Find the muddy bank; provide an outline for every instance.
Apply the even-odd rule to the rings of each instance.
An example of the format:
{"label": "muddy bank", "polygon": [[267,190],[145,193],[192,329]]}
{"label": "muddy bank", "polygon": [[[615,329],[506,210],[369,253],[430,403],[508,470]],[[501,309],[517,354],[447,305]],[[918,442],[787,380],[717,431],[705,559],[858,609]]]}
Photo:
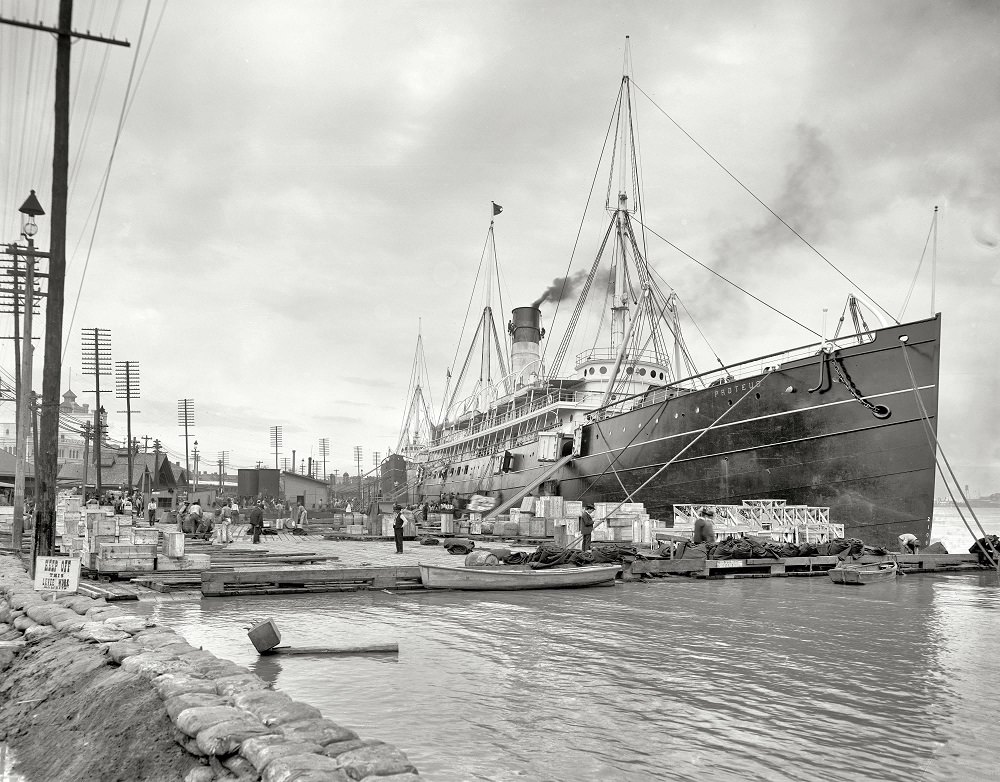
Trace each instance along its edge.
{"label": "muddy bank", "polygon": [[364,780],[368,782],[415,782],[420,778],[401,750],[376,740],[363,739],[350,729],[325,718],[316,709],[276,691],[249,670],[194,647],[172,631],[103,601],[71,595],[48,601],[36,593],[18,559],[0,555],[0,738],[14,750],[15,770],[32,782],[178,781],[305,782]]}

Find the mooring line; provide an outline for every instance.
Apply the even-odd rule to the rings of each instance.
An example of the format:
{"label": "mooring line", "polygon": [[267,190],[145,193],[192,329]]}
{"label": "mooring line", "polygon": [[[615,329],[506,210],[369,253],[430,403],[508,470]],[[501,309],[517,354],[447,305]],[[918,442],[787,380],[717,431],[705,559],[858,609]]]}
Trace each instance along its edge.
{"label": "mooring line", "polygon": [[[936,466],[943,480],[952,502],[968,531],[991,566],[997,568],[1000,575],[1000,553],[994,545],[979,521],[968,500],[963,493],[944,451],[930,426],[929,415],[920,395],[914,373],[906,349],[908,344],[901,338],[902,353],[911,382],[924,430],[933,454]],[[954,494],[938,458],[938,452],[947,467],[952,479],[970,514],[979,528],[982,538],[977,538],[971,527],[968,523],[961,508],[955,499]],[[992,551],[992,556],[986,550],[980,540],[986,540],[989,547]]]}

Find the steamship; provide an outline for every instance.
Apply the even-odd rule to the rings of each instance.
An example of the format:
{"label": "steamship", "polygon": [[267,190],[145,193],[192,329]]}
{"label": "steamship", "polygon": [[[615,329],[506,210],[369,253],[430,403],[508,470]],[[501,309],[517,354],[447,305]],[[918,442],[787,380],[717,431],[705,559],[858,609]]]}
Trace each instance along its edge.
{"label": "steamship", "polygon": [[[640,181],[629,181],[632,129],[629,76],[624,76],[612,126],[619,129],[617,169],[613,164],[605,209],[610,216],[601,249],[587,273],[558,349],[547,363],[540,302],[513,309],[503,350],[490,305],[485,307],[460,372],[449,383],[440,419],[430,425],[426,441],[409,443],[417,496],[422,500],[488,495],[496,500],[498,513],[528,493],[557,493],[572,500],[642,502],[653,518],[671,526],[674,504],[737,504],[748,499],[780,499],[790,505],[829,506],[831,521],[845,525],[845,534],[873,545],[896,545],[897,535],[908,532],[929,543],[934,496],[940,315],[905,323],[868,323],[876,317],[853,296],[847,297],[853,333],[822,335],[809,343],[699,373],[681,331],[681,307],[676,291],[662,292],[633,227],[642,222]],[[604,344],[574,353],[571,371],[562,372],[589,295],[594,288],[607,288]],[[490,364],[474,383],[468,370],[473,356]]]}

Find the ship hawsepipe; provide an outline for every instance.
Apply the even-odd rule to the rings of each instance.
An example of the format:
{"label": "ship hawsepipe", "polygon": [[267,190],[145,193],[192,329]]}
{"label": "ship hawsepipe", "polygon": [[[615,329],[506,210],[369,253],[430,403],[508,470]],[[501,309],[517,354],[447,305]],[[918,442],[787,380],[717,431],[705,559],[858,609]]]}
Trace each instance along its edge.
{"label": "ship hawsepipe", "polygon": [[[553,476],[563,497],[588,501],[619,501],[646,481],[701,434],[699,439],[653,481],[634,496],[654,518],[672,525],[674,504],[737,504],[748,499],[783,499],[790,505],[829,506],[831,521],[845,524],[845,535],[894,549],[898,536],[906,531],[929,543],[935,480],[935,453],[926,430],[937,431],[940,314],[932,318],[874,330],[871,341],[840,344],[832,354],[821,351],[697,391],[652,389],[627,404],[588,414],[578,441],[579,455]],[[534,482],[551,463],[538,461],[538,440],[507,447],[509,472],[499,472],[497,452],[478,454],[425,465],[420,490],[425,498],[487,494],[501,502]],[[906,350],[928,418],[923,420],[904,357]],[[574,447],[570,436],[562,446],[565,455]],[[712,427],[728,407],[732,410]]]}

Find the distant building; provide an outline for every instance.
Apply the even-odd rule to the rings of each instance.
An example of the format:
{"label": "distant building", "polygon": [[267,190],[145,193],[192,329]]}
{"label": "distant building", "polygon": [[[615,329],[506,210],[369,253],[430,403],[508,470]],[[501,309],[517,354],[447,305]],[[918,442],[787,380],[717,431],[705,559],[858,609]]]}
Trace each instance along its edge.
{"label": "distant building", "polygon": [[[57,462],[60,466],[69,463],[83,464],[84,455],[84,441],[82,437],[71,432],[60,431],[58,438]],[[76,403],[77,397],[72,390],[67,390],[63,395],[63,400],[60,404],[60,412],[61,428],[77,428],[71,419],[78,419],[80,424],[90,419],[93,414],[88,404],[80,405]],[[0,422],[0,449],[16,455],[16,421]],[[26,458],[33,463],[34,457],[34,446],[33,439],[30,435],[27,440]]]}

